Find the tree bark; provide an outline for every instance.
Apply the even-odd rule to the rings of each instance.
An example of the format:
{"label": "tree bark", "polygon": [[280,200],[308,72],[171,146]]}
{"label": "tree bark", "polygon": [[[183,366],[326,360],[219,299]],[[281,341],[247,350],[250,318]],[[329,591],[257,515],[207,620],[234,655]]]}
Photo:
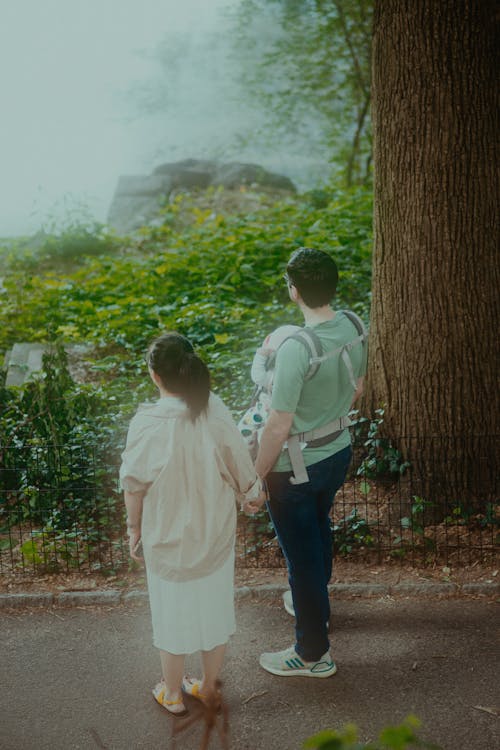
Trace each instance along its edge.
{"label": "tree bark", "polygon": [[371,410],[385,405],[385,432],[398,444],[424,483],[424,491],[436,501],[473,499],[478,504],[493,499],[499,428],[498,337],[499,333],[498,186],[498,14],[495,0],[376,0],[373,31],[372,112],[374,148],[374,245],[370,356],[366,403]]}

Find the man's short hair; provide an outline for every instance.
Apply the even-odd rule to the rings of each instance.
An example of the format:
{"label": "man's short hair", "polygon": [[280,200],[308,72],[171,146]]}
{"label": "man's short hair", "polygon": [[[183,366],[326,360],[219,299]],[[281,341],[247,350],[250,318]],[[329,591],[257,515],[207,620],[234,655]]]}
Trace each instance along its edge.
{"label": "man's short hair", "polygon": [[321,307],[330,303],[335,296],[338,280],[338,271],[334,259],[324,251],[301,247],[292,254],[287,265],[287,274],[290,281],[296,288],[305,304],[310,308]]}

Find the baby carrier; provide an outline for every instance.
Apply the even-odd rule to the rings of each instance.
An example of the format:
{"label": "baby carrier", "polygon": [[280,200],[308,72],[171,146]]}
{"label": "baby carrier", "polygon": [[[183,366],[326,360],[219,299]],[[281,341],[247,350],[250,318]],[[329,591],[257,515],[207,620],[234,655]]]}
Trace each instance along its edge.
{"label": "baby carrier", "polygon": [[[307,350],[309,357],[309,368],[303,381],[308,381],[314,377],[322,363],[334,356],[338,355],[346,368],[354,394],[357,386],[356,380],[349,352],[357,345],[367,346],[368,334],[363,322],[357,315],[350,311],[341,311],[352,323],[356,330],[357,334],[352,340],[341,346],[324,353],[321,341],[313,329],[305,327],[284,340],[293,339],[299,341]],[[290,482],[294,484],[307,483],[309,480],[303,457],[302,450],[306,443],[310,447],[318,447],[334,440],[345,429],[352,425],[348,415],[343,415],[315,429],[300,433],[290,434],[284,447],[288,450],[293,472]],[[256,453],[257,441],[256,434],[258,429],[263,426],[264,420],[260,399],[264,389],[257,388],[250,407],[240,422],[240,427],[246,419],[247,430],[255,417],[253,441],[249,439],[249,446],[252,452]],[[268,358],[267,369],[274,368],[277,351]]]}

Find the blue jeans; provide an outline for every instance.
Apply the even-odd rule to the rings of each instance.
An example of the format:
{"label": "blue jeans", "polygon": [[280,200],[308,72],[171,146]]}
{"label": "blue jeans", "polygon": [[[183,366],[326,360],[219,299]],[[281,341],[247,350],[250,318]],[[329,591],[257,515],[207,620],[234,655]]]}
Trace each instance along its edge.
{"label": "blue jeans", "polygon": [[275,531],[286,561],[296,617],[296,651],[305,661],[316,661],[329,650],[329,643],[327,622],[330,617],[328,586],[332,571],[332,538],[330,524],[330,513],[336,493],[343,483],[351,460],[352,448],[348,446],[336,454],[308,467],[309,483],[295,485],[290,483],[291,472],[272,472],[267,477],[270,499],[267,505]]}

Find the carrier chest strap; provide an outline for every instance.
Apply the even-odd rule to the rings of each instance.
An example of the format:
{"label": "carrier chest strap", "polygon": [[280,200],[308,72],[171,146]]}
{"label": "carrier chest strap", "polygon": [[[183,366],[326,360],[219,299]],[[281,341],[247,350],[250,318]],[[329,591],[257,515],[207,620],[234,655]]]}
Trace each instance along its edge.
{"label": "carrier chest strap", "polygon": [[292,484],[298,484],[307,483],[309,480],[300,444],[306,442],[310,444],[316,441],[322,441],[326,444],[326,438],[329,438],[328,442],[335,439],[341,432],[352,424],[348,416],[344,416],[329,422],[321,427],[301,433],[297,433],[289,436],[287,440],[287,448],[293,472],[293,476],[289,479]]}

